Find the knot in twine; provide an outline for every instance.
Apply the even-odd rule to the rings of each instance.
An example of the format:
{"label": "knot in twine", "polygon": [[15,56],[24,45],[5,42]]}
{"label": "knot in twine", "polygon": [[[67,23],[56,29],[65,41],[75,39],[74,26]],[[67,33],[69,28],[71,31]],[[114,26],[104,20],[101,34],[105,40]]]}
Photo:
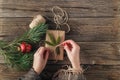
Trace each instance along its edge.
{"label": "knot in twine", "polygon": [[68,15],[66,11],[61,8],[57,6],[55,6],[52,8],[52,12],[54,16],[54,22],[56,25],[56,29],[61,29],[61,26],[66,26],[67,27],[67,31],[64,32],[68,33],[70,31],[70,27],[68,23],[67,24],[68,20]]}

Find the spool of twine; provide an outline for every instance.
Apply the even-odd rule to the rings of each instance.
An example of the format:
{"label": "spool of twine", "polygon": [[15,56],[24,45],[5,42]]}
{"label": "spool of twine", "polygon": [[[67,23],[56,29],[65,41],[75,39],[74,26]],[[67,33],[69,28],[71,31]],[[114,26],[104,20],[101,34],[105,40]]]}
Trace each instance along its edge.
{"label": "spool of twine", "polygon": [[40,15],[36,15],[33,19],[29,26],[31,28],[32,28],[40,24],[45,23],[46,23],[46,20],[45,19],[42,15],[38,14]]}

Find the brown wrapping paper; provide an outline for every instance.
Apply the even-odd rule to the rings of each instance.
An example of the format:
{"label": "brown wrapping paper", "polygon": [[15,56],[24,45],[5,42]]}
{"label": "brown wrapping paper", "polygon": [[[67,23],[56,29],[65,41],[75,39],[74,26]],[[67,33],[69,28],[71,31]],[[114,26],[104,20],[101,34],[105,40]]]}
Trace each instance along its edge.
{"label": "brown wrapping paper", "polygon": [[[55,46],[50,46],[52,45],[45,44],[45,47],[49,48],[50,50],[49,60],[63,60],[64,56],[64,51],[63,47],[59,47],[60,49],[60,53],[58,55],[55,51],[56,46],[55,48]],[[64,41],[65,39],[65,31],[57,30],[48,30],[46,34],[46,41],[50,41],[49,42],[51,41],[49,36],[48,33],[52,34],[56,40],[58,37],[59,35],[60,37],[60,43]]]}

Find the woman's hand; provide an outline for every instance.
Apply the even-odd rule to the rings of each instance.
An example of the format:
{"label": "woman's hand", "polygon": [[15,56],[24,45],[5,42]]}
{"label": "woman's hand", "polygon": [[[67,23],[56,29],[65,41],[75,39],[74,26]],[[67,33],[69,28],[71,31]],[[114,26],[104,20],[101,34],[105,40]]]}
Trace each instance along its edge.
{"label": "woman's hand", "polygon": [[63,42],[62,45],[63,45],[65,50],[67,53],[67,55],[71,63],[73,68],[77,70],[81,70],[80,64],[80,60],[79,56],[80,52],[80,48],[78,44],[77,44],[72,40],[67,40]]}
{"label": "woman's hand", "polygon": [[44,47],[40,47],[36,52],[34,55],[33,65],[33,69],[34,69],[36,73],[37,71],[37,74],[40,74],[45,67],[48,59],[49,54],[49,50],[48,49]]}

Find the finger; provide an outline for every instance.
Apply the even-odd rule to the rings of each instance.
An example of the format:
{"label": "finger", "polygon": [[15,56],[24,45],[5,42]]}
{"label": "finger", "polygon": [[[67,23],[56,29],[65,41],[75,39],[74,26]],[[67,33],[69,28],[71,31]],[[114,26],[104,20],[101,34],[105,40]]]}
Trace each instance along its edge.
{"label": "finger", "polygon": [[42,47],[39,47],[36,52],[35,54],[39,54],[39,52],[41,48]]}
{"label": "finger", "polygon": [[45,50],[43,54],[43,58],[45,59],[47,50]]}
{"label": "finger", "polygon": [[65,46],[65,43],[71,44],[73,47],[77,45],[73,40],[67,40],[65,41],[59,45],[64,46]]}
{"label": "finger", "polygon": [[46,57],[44,58],[47,62],[49,55],[49,51],[47,50],[44,56]]}
{"label": "finger", "polygon": [[77,45],[77,43],[72,40],[67,40],[67,42],[71,44],[73,47]]}
{"label": "finger", "polygon": [[56,46],[65,46],[66,41],[63,42]]}
{"label": "finger", "polygon": [[71,50],[79,49],[80,47],[77,43],[72,40],[67,40],[66,44],[67,43],[68,43],[70,48],[71,48]]}
{"label": "finger", "polygon": [[45,47],[48,52],[50,51],[50,49]]}
{"label": "finger", "polygon": [[66,45],[65,44],[64,48],[68,55],[69,54],[70,54],[71,51],[70,50],[68,46]]}
{"label": "finger", "polygon": [[42,58],[45,51],[45,47],[41,47],[38,53],[40,56],[41,54]]}

